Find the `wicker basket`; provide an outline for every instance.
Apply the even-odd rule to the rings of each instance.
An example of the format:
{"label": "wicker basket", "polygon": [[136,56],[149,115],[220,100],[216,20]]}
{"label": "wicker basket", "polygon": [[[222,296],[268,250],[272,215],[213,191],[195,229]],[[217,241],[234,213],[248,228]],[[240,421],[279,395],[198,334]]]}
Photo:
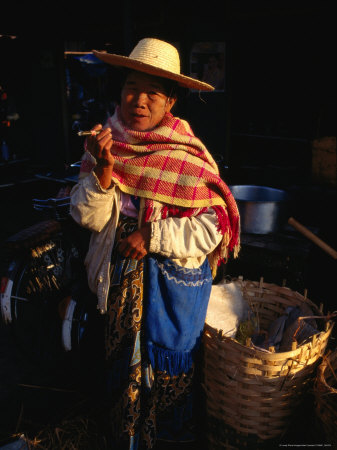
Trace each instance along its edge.
{"label": "wicker basket", "polygon": [[[249,342],[244,346],[234,339],[224,336],[221,330],[214,329],[206,323],[203,337],[204,359],[204,386],[207,415],[208,427],[208,440],[210,448],[238,448],[218,439],[216,429],[229,427],[239,435],[256,437],[260,442],[281,436],[287,429],[294,409],[300,402],[306,389],[313,380],[315,370],[325,351],[333,325],[331,321],[318,320],[324,323],[324,329],[297,347],[295,342],[291,351],[283,352],[265,351],[254,346]],[[282,315],[288,306],[309,306],[315,315],[323,316],[322,310],[307,298],[287,288],[265,283],[262,278],[259,282],[240,280],[243,295],[260,321],[260,328],[266,330],[274,320]]]}
{"label": "wicker basket", "polygon": [[319,366],[317,371],[317,375],[314,386],[314,391],[316,403],[316,416],[325,433],[327,441],[333,444],[337,445],[337,349],[325,355],[322,362]]}

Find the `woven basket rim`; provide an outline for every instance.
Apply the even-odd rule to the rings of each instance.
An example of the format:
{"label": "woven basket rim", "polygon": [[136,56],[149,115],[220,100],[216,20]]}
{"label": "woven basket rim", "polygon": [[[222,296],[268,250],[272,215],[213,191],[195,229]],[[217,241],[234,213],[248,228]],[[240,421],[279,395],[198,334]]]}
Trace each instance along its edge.
{"label": "woven basket rim", "polygon": [[[253,350],[256,357],[262,357],[265,359],[272,361],[295,357],[302,352],[304,347],[310,347],[312,343],[313,336],[307,341],[297,346],[296,350],[292,350],[284,352],[277,351],[273,352],[265,349],[262,349],[256,346],[248,346],[237,341],[236,339],[222,334],[222,330],[218,330],[214,328],[207,324],[205,324],[204,328],[204,332],[206,335],[208,334],[220,340],[220,342],[230,342],[234,345],[241,349],[242,352],[247,352],[247,356],[251,354]],[[315,335],[314,334],[316,340],[319,340],[321,336],[325,335],[327,332],[331,332],[334,325],[333,321],[327,321],[328,329],[324,331],[321,331]]]}

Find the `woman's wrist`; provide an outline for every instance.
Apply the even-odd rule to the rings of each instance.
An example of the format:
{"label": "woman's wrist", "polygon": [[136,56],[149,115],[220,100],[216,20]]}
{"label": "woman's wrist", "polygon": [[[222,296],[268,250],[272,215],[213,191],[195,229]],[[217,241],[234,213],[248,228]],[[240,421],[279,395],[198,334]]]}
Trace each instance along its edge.
{"label": "woman's wrist", "polygon": [[107,189],[111,186],[112,182],[112,175],[113,165],[104,165],[106,166],[101,165],[97,165],[94,169],[94,171],[102,187],[102,188]]}

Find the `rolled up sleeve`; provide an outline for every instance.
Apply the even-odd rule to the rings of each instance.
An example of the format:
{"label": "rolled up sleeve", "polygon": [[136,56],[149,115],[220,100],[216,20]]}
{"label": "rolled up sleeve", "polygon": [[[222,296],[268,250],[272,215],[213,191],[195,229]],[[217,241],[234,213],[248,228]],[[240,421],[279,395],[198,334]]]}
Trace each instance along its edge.
{"label": "rolled up sleeve", "polygon": [[197,216],[180,218],[172,217],[164,219],[151,223],[151,235],[149,252],[153,253],[157,253],[170,258],[179,259],[192,258],[190,257],[198,258],[206,255],[210,253],[215,249],[222,239],[222,235],[218,230],[218,224],[216,212],[210,207],[206,212]]}
{"label": "rolled up sleeve", "polygon": [[102,188],[93,170],[90,174],[81,180],[72,189],[70,195],[70,213],[74,220],[80,225],[92,231],[101,231],[112,216],[113,209],[116,205],[117,197],[116,186],[106,189]]}

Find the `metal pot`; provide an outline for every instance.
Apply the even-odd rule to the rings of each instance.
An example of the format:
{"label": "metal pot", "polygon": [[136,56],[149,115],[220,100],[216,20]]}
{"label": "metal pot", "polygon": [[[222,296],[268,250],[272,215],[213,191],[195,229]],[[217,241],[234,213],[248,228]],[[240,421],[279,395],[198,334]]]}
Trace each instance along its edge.
{"label": "metal pot", "polygon": [[241,230],[243,233],[266,234],[276,232],[280,230],[285,225],[287,217],[288,195],[285,191],[278,189],[263,186],[249,185],[233,185],[229,187],[237,203],[241,218]]}

